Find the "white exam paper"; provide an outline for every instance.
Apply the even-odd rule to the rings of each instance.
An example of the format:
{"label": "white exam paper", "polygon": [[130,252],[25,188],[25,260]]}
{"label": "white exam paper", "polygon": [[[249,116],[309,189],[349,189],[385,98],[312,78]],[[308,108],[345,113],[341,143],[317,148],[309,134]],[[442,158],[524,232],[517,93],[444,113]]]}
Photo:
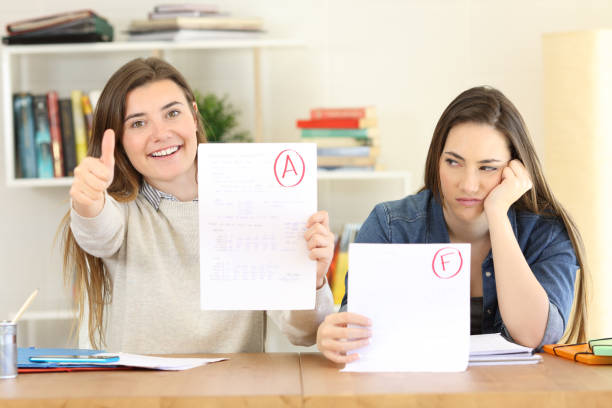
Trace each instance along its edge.
{"label": "white exam paper", "polygon": [[371,344],[359,350],[360,359],[347,365],[342,371],[375,372],[449,372],[464,371],[468,364],[470,341],[470,244],[351,244],[349,248],[348,311],[367,316],[372,320],[372,331]]}
{"label": "white exam paper", "polygon": [[230,144],[199,144],[198,158],[201,291],[201,308],[205,310],[290,310],[313,309],[315,305],[316,283],[316,262],[308,258],[308,250],[303,236],[307,220],[317,209],[317,172],[316,145],[309,143],[280,144],[274,143],[246,143]]}

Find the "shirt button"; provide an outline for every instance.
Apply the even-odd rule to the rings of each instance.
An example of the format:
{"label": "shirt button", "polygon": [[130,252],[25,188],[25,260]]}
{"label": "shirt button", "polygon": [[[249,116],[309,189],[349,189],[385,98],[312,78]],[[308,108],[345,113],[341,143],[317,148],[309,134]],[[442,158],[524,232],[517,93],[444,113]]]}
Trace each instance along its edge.
{"label": "shirt button", "polygon": [[487,309],[487,312],[490,316],[492,314],[491,309]]}
{"label": "shirt button", "polygon": [[491,277],[492,273],[488,271],[486,271],[485,274],[486,277]]}

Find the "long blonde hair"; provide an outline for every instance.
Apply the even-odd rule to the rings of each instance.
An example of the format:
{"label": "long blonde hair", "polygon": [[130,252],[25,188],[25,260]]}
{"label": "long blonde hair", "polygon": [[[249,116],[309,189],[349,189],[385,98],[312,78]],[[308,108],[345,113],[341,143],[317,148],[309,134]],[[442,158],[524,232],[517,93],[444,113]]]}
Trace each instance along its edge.
{"label": "long blonde hair", "polygon": [[[194,95],[186,80],[172,65],[158,58],[142,59],[138,58],[127,63],[118,69],[107,82],[99,98],[94,115],[91,138],[88,145],[88,156],[100,157],[102,137],[105,129],[113,129],[118,137],[114,153],[115,161],[114,178],[106,192],[120,202],[129,202],[137,197],[142,181],[142,176],[131,164],[122,145],[122,139],[127,95],[131,90],[152,82],[168,79],[177,84],[182,90],[197,122],[196,135],[199,143],[205,143],[206,139],[202,120],[198,112],[192,107],[195,100]],[[82,324],[86,309],[88,313],[88,327],[89,339],[93,347],[101,347],[105,342],[104,314],[106,305],[112,301],[112,279],[102,260],[83,251],[78,245],[70,228],[70,210],[60,222],[61,241],[63,245],[63,266],[65,282],[73,285],[73,292],[78,314],[78,326]]]}
{"label": "long blonde hair", "polygon": [[490,125],[506,136],[510,143],[512,159],[518,159],[523,163],[530,175],[533,183],[533,188],[523,195],[512,207],[517,210],[527,211],[545,216],[557,217],[561,219],[567,231],[576,255],[579,267],[575,284],[575,295],[570,320],[564,335],[564,340],[573,342],[586,340],[587,332],[587,303],[589,275],[586,263],[584,246],[579,230],[569,214],[557,200],[546,181],[538,158],[521,115],[509,99],[499,91],[490,87],[474,87],[463,92],[452,101],[441,116],[434,131],[425,166],[425,188],[431,191],[436,199],[441,203],[442,199],[439,171],[439,162],[449,132],[452,127],[461,123],[472,122]]}

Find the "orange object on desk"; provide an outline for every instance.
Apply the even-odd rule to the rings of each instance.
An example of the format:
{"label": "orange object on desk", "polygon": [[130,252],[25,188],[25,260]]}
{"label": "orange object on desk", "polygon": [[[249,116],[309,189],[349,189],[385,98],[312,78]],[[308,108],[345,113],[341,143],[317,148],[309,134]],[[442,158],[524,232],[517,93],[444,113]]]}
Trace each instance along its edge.
{"label": "orange object on desk", "polygon": [[552,344],[543,346],[543,351],[556,356],[583,363],[593,365],[601,365],[612,364],[612,356],[604,356],[594,355],[589,347],[588,343],[582,343],[578,344]]}

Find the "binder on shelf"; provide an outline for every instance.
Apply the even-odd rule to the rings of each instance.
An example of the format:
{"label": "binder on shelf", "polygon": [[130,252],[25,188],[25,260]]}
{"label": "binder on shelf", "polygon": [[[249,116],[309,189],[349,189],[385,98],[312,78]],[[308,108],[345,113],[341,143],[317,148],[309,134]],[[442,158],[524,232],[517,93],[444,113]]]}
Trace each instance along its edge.
{"label": "binder on shelf", "polygon": [[76,163],[77,165],[86,157],[88,145],[87,134],[82,104],[82,91],[78,90],[73,90],[71,93],[72,108],[73,130],[76,152]]}
{"label": "binder on shelf", "polygon": [[35,140],[35,125],[33,103],[32,95],[25,93],[14,95],[15,144],[16,148],[16,174],[18,178],[37,178],[37,173],[36,151]]}
{"label": "binder on shelf", "polygon": [[89,94],[83,93],[81,97],[81,102],[84,116],[85,120],[87,138],[88,142],[91,139],[93,122],[93,112],[92,105],[90,101]]}
{"label": "binder on shelf", "polygon": [[51,91],[47,93],[47,100],[49,119],[49,130],[51,135],[53,164],[54,168],[54,177],[64,177],[64,161],[62,141],[62,134],[60,124],[59,102],[57,91]]}
{"label": "binder on shelf", "polygon": [[49,128],[49,121],[47,105],[47,99],[46,95],[36,95],[33,100],[34,104],[35,128],[35,139],[37,166],[37,174],[38,178],[54,178],[54,166],[52,154],[52,147],[51,136]]}
{"label": "binder on shelf", "polygon": [[61,98],[59,102],[60,122],[63,152],[64,154],[64,175],[71,178],[74,174],[74,169],[77,163],[76,158],[76,147],[74,137],[72,110],[72,102],[70,98]]}

